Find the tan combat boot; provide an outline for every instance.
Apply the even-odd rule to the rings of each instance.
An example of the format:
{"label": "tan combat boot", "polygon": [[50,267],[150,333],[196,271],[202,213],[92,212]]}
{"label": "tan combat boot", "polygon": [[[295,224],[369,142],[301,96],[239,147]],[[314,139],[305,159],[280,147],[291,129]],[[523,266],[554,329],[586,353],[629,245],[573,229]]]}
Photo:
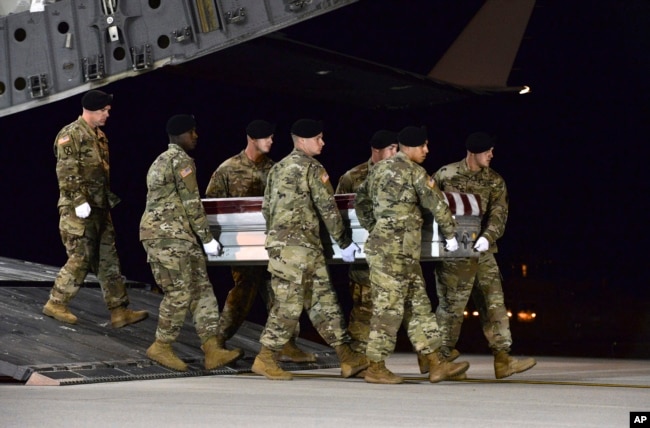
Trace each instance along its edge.
{"label": "tan combat boot", "polygon": [[303,363],[306,362],[315,362],[316,358],[313,353],[308,353],[300,349],[297,345],[293,336],[278,353],[276,357],[278,361],[285,362]]}
{"label": "tan combat boot", "polygon": [[[444,354],[447,362],[451,362],[455,360],[460,356],[460,352],[457,349],[453,348],[450,351]],[[464,372],[460,374],[455,376],[451,376],[448,380],[463,380],[467,379],[467,375],[466,372]]]}
{"label": "tan combat boot", "polygon": [[404,382],[404,379],[401,377],[396,375],[386,368],[384,361],[376,362],[371,361],[367,370],[365,370],[365,375],[364,380],[369,383],[384,384],[400,384]]}
{"label": "tan combat boot", "polygon": [[175,353],[170,343],[165,343],[157,340],[147,349],[146,353],[147,357],[161,365],[170,369],[183,372],[188,371],[188,367]]}
{"label": "tan combat boot", "polygon": [[121,306],[111,310],[111,323],[112,327],[116,328],[120,328],[130,324],[134,324],[147,318],[148,316],[148,312],[143,310],[141,311],[134,311],[123,306]]}
{"label": "tan combat boot", "polygon": [[289,372],[285,371],[279,367],[274,359],[274,352],[270,349],[262,345],[260,351],[256,357],[252,366],[252,370],[254,373],[262,375],[271,380],[293,380],[293,375]]}
{"label": "tan combat boot", "polygon": [[[428,358],[424,355],[418,351],[417,356],[420,373],[424,374],[429,372],[429,362]],[[460,352],[454,348],[447,353],[442,351],[445,361],[452,362],[460,356]]]}
{"label": "tan combat boot", "polygon": [[347,378],[354,376],[369,366],[369,362],[365,356],[365,355],[352,351],[348,344],[345,344],[334,347],[339,359],[341,368],[341,373],[342,377]]}
{"label": "tan combat boot", "polygon": [[52,300],[48,300],[48,301],[43,308],[42,313],[59,321],[70,324],[76,324],[78,319],[74,314],[72,314],[66,305],[53,302]]}
{"label": "tan combat boot", "polygon": [[446,353],[445,356],[446,361],[451,362],[455,360],[460,356],[460,352],[457,349],[453,348],[448,352],[450,353]]}
{"label": "tan combat boot", "polygon": [[435,383],[453,378],[458,380],[458,376],[463,374],[469,369],[469,363],[465,362],[455,363],[447,361],[442,357],[437,350],[427,355],[429,363],[429,381]]}
{"label": "tan combat boot", "polygon": [[216,340],[216,346],[221,349],[225,349],[225,347],[226,337],[222,335],[218,334],[217,333]]}
{"label": "tan combat boot", "polygon": [[209,338],[202,344],[201,348],[204,352],[205,356],[205,361],[204,365],[206,370],[212,370],[232,362],[240,358],[244,354],[240,349],[228,350],[218,346],[217,338],[213,336]]}
{"label": "tan combat boot", "polygon": [[499,351],[495,354],[494,361],[495,379],[501,379],[510,376],[514,374],[523,372],[530,369],[536,365],[536,360],[533,358],[527,358],[520,360],[514,358],[509,355],[508,351]]}
{"label": "tan combat boot", "polygon": [[417,355],[417,359],[419,370],[421,374],[424,374],[429,372],[429,362],[427,356],[422,354],[421,352],[417,352],[416,355]]}

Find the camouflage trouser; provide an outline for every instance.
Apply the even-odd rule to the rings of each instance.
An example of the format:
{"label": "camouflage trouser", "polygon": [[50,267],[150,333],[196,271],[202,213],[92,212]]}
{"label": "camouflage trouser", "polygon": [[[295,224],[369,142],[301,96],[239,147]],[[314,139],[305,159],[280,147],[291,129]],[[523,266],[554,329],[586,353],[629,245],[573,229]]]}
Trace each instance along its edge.
{"label": "camouflage trouser", "polygon": [[436,313],[443,335],[443,346],[451,348],[455,347],[459,337],[463,320],[463,313],[471,295],[479,313],[483,332],[492,351],[510,350],[512,340],[502,286],[500,272],[493,253],[483,253],[477,258],[471,258],[460,260],[439,262],[436,267],[436,286],[439,303]]}
{"label": "camouflage trouser", "polygon": [[349,285],[352,301],[352,308],[350,314],[348,325],[348,330],[352,339],[351,346],[353,350],[360,353],[364,353],[367,345],[370,328],[370,320],[372,316],[372,300],[368,266],[365,264],[354,264],[350,266],[349,276],[350,280]]}
{"label": "camouflage trouser", "polygon": [[330,281],[329,274],[322,251],[298,246],[287,246],[268,249],[269,257],[268,269],[272,276],[272,284],[275,300],[268,316],[267,322],[260,339],[261,344],[274,351],[280,350],[290,338],[296,327],[303,309],[306,310],[313,325],[326,343],[333,347],[350,341],[338,299]]}
{"label": "camouflage trouser", "polygon": [[[244,266],[242,267],[232,267],[231,270],[234,286],[228,293],[219,321],[219,330],[218,334],[226,340],[230,339],[237,331],[242,324],[249,313],[254,302],[255,296],[259,293],[266,306],[268,312],[273,304],[273,293],[270,282],[270,276],[266,266]],[[293,335],[298,338],[299,332],[299,322]]]}
{"label": "camouflage trouser", "polygon": [[404,325],[410,340],[415,350],[424,354],[428,354],[434,351],[441,345],[440,334],[427,292],[419,261],[402,255],[388,254],[381,254],[373,255],[367,254],[367,258],[370,268],[370,276],[373,311],[366,353],[369,360],[376,362],[385,360],[394,350],[400,325]]}
{"label": "camouflage trouser", "polygon": [[59,224],[60,234],[67,253],[68,259],[57,275],[50,296],[51,300],[57,303],[66,304],[77,294],[86,277],[89,272],[95,273],[99,281],[104,299],[109,310],[129,303],[124,281],[121,273],[119,260],[115,244],[115,232],[109,211],[93,207],[90,216],[85,219],[78,218],[72,205],[59,207],[60,219]]}
{"label": "camouflage trouser", "polygon": [[176,339],[184,323],[188,310],[192,316],[194,326],[202,343],[212,336],[216,336],[219,317],[219,311],[217,301],[207,274],[206,258],[200,246],[189,241],[174,239],[155,239],[142,242],[148,257],[154,278],[156,282],[164,292],[164,296],[160,305],[156,339],[165,343],[171,343]]}

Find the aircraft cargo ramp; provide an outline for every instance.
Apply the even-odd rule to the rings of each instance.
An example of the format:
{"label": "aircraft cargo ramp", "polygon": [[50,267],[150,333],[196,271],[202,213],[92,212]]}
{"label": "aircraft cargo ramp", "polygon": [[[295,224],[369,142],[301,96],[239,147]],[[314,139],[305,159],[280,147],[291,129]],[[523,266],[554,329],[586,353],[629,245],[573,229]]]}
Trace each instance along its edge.
{"label": "aircraft cargo ramp", "polygon": [[[42,314],[42,306],[46,302],[58,268],[0,257],[0,378],[10,378],[31,385],[65,385],[134,380],[245,373],[251,371],[252,362],[259,349],[259,338],[262,326],[247,321],[227,344],[229,348],[238,347],[244,351],[244,357],[231,365],[210,371],[203,370],[203,354],[189,315],[174,348],[177,353],[190,367],[190,372],[180,373],[167,369],[154,363],[146,357],[145,351],[154,339],[159,305],[163,295],[150,290],[146,284],[129,282],[129,294],[132,308],[148,310],[151,317],[137,324],[119,329],[111,328],[109,314],[106,308],[96,278],[89,275],[87,283],[71,303],[70,308],[80,318],[77,325],[64,324]],[[339,367],[338,360],[333,348],[298,338],[301,349],[317,354],[317,363],[281,363],[284,368],[292,371],[299,370]]]}

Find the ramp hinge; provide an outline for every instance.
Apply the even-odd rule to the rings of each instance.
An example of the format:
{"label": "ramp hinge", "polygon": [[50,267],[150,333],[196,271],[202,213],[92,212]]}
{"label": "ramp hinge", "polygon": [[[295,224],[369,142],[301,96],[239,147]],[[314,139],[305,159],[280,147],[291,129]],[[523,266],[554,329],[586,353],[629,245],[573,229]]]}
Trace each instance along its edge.
{"label": "ramp hinge", "polygon": [[240,8],[235,11],[227,12],[226,11],[225,17],[226,23],[229,24],[239,24],[243,23],[246,19],[246,13],[245,8]]}
{"label": "ramp hinge", "polygon": [[288,5],[289,10],[293,12],[297,12],[301,11],[304,7],[312,3],[312,0],[295,0],[289,2]]}
{"label": "ramp hinge", "polygon": [[187,42],[191,42],[193,39],[193,34],[191,29],[192,28],[188,26],[180,30],[176,30],[172,31],[172,37],[175,42],[180,43]]}
{"label": "ramp hinge", "polygon": [[135,47],[130,48],[131,57],[133,66],[133,70],[139,70],[148,69],[152,67],[152,58],[151,45],[145,44],[138,51]]}
{"label": "ramp hinge", "polygon": [[84,82],[103,79],[105,75],[105,68],[104,59],[103,55],[98,55],[91,60],[88,58],[83,58],[82,62],[83,64],[84,78]]}
{"label": "ramp hinge", "polygon": [[46,74],[42,74],[38,75],[28,76],[29,82],[29,87],[31,98],[40,98],[48,95],[49,91]]}

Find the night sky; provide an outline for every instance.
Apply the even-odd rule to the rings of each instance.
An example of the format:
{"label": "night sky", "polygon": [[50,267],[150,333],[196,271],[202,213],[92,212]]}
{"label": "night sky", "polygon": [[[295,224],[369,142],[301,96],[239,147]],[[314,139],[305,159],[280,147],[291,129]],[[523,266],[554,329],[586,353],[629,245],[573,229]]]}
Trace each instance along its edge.
{"label": "night sky", "polygon": [[[210,84],[162,69],[101,88],[116,95],[105,131],[111,144],[112,188],[124,200],[113,212],[124,275],[133,280],[153,282],[138,235],[138,224],[145,202],[147,169],[156,156],[167,148],[164,124],[169,115],[183,112],[196,114],[200,144],[195,152],[200,186],[203,192],[214,169],[227,158],[239,152],[245,145],[244,127],[251,119],[262,118],[278,123],[272,157],[278,160],[290,151],[289,126],[297,118],[308,117],[324,120],[326,146],[320,158],[335,183],[341,173],[369,158],[368,139],[379,128],[398,130],[407,125],[427,125],[431,152],[423,165],[431,174],[441,166],[465,157],[463,141],[471,131],[486,130],[499,136],[492,167],[506,179],[510,195],[510,218],[498,257],[506,275],[511,264],[529,263],[530,274],[605,283],[614,295],[650,296],[645,271],[648,180],[641,169],[647,163],[649,138],[650,2],[641,0],[563,1],[539,0],[508,83],[533,87],[529,96],[489,96],[431,108],[388,112],[361,110],[342,104],[327,104],[239,86]],[[0,256],[60,266],[65,262],[65,252],[58,235],[57,188],[52,143],[59,129],[76,119],[81,110],[78,96],[0,119],[0,141],[2,145],[2,233],[0,237]],[[482,3],[478,1],[401,1],[365,0],[283,30],[291,38],[420,74],[426,75]]]}

